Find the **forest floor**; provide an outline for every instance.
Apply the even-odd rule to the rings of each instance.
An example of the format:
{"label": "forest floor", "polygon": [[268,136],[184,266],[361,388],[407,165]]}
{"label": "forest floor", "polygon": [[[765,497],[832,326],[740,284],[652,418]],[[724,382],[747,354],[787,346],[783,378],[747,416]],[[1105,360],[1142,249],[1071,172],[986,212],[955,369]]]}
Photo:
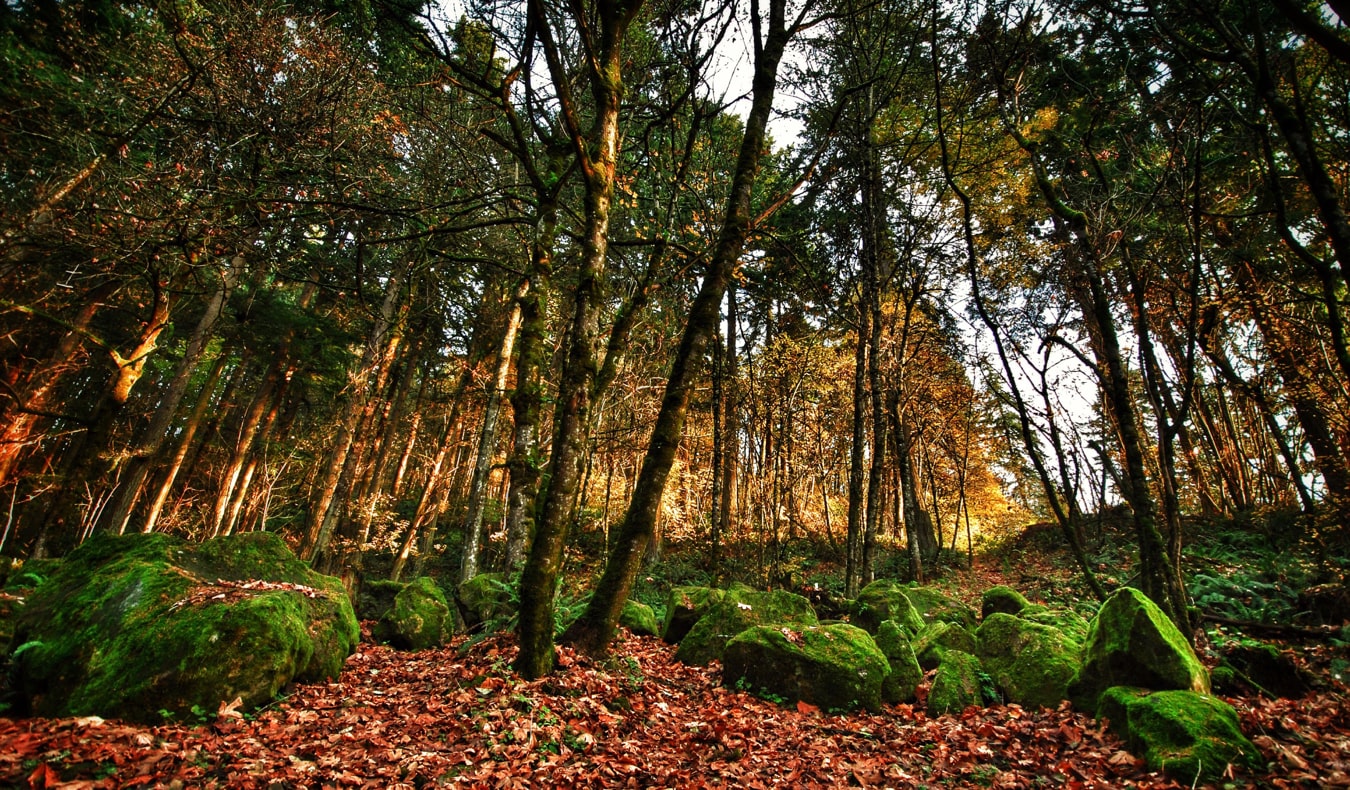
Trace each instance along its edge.
{"label": "forest floor", "polygon": [[[509,669],[517,649],[505,634],[471,642],[461,636],[442,649],[405,654],[369,642],[369,633],[335,682],[297,686],[280,702],[246,716],[224,704],[197,722],[149,726],[92,718],[0,720],[0,786],[32,788],[197,787],[283,788],[464,786],[476,788],[551,787],[995,787],[1166,788],[1187,786],[1150,772],[1096,721],[1065,706],[1055,711],[1000,705],[932,719],[917,703],[889,706],[879,713],[828,714],[808,705],[786,706],[719,685],[719,667],[689,667],[673,660],[674,647],[650,637],[623,637],[607,661],[594,662],[562,649],[557,673],[526,683]],[[1350,787],[1350,693],[1331,670],[1344,665],[1344,649],[1298,646],[1301,659],[1324,679],[1319,690],[1298,701],[1227,697],[1269,765],[1265,773],[1235,772],[1223,787]],[[944,585],[971,591],[1004,582],[1007,565],[978,563]],[[1064,570],[1018,563],[1018,577],[1033,575],[1056,585]]]}

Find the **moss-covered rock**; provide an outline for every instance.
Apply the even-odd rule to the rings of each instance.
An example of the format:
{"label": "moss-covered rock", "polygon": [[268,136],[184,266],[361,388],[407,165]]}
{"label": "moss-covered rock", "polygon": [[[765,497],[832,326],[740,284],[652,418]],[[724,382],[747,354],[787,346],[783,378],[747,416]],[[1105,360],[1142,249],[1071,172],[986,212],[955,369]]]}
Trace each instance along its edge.
{"label": "moss-covered rock", "polygon": [[1112,686],[1135,686],[1157,691],[1182,690],[1206,694],[1210,691],[1208,675],[1185,638],[1165,614],[1138,589],[1124,587],[1112,594],[1103,604],[1090,626],[1079,673],[1069,688],[1070,697],[1080,710],[1091,711],[1096,709],[1099,695]]}
{"label": "moss-covered rock", "polygon": [[1260,752],[1242,733],[1236,712],[1226,703],[1212,696],[1186,691],[1164,691],[1151,693],[1143,689],[1114,686],[1103,693],[1097,713],[1098,717],[1109,721],[1110,729],[1126,741],[1132,751],[1143,758],[1151,770],[1162,770],[1185,785],[1221,780],[1230,764],[1255,769],[1261,766]]}
{"label": "moss-covered rock", "polygon": [[919,663],[909,638],[903,629],[893,619],[881,622],[875,637],[876,644],[888,661],[891,671],[883,682],[882,692],[884,700],[889,703],[908,702],[915,698],[917,688],[923,679],[924,673]]}
{"label": "moss-covered rock", "polygon": [[702,665],[721,658],[727,642],[745,630],[757,625],[788,626],[798,629],[819,625],[815,613],[806,597],[785,591],[743,592],[730,593],[700,618],[680,642],[675,657],[686,664]]}
{"label": "moss-covered rock", "polygon": [[636,635],[655,636],[659,631],[659,626],[654,612],[651,607],[638,601],[628,599],[620,615],[619,624]]}
{"label": "moss-covered rock", "polygon": [[728,595],[725,590],[699,586],[676,586],[670,590],[661,635],[664,641],[674,644],[680,642],[689,632],[697,621],[715,605],[721,602]]}
{"label": "moss-covered rock", "polygon": [[268,701],[289,682],[335,678],[359,639],[359,627],[341,580],[315,573],[271,533],[247,533],[193,545],[166,535],[96,536],[68,556],[51,578],[34,592],[16,622],[15,643],[22,646],[13,663],[14,688],[26,713],[43,716],[95,715],[149,721],[197,710],[215,710],[218,705],[240,696],[246,709]]}
{"label": "moss-covered rock", "polygon": [[921,617],[924,623],[930,625],[935,622],[944,622],[960,626],[970,631],[974,629],[977,623],[976,612],[964,602],[946,595],[931,587],[918,586],[912,582],[902,588]]}
{"label": "moss-covered rock", "polygon": [[1035,603],[1023,610],[1018,616],[1027,621],[1049,626],[1058,630],[1065,636],[1080,645],[1085,644],[1090,626],[1090,621],[1074,610],[1058,608],[1049,608]]}
{"label": "moss-covered rock", "polygon": [[1220,651],[1222,662],[1214,671],[1212,680],[1215,687],[1219,687],[1219,670],[1226,670],[1227,675],[1224,679],[1229,690],[1235,691],[1244,690],[1259,691],[1285,698],[1300,698],[1312,690],[1316,679],[1296,661],[1292,652],[1281,650],[1273,644],[1236,643],[1227,646]]}
{"label": "moss-covered rock", "polygon": [[1018,615],[1032,604],[1018,591],[1005,585],[999,585],[986,590],[982,595],[981,618],[988,618],[991,614],[999,613]]}
{"label": "moss-covered rock", "polygon": [[983,670],[978,658],[974,655],[957,650],[948,650],[943,655],[928,696],[927,711],[930,716],[937,716],[948,713],[959,713],[969,706],[981,704],[983,699],[980,675]]}
{"label": "moss-covered rock", "polygon": [[1006,613],[995,612],[988,615],[976,633],[978,644],[977,655],[999,691],[1006,700],[1026,706],[1055,707],[1068,697],[1068,687],[1077,673],[1080,663],[1080,645],[1051,626],[1030,622]]}
{"label": "moss-covered rock", "polygon": [[911,602],[907,593],[908,589],[894,580],[875,580],[860,591],[854,603],[852,617],[853,623],[873,634],[877,633],[881,622],[891,619],[912,637],[924,629],[926,624]]}
{"label": "moss-covered rock", "polygon": [[866,631],[848,624],[796,628],[789,626],[756,626],[743,631],[727,644],[723,659],[723,685],[743,688],[787,701],[803,701],[828,710],[880,709],[883,681],[891,671],[888,662]]}
{"label": "moss-covered rock", "polygon": [[927,670],[938,666],[944,653],[949,650],[956,650],[975,655],[978,649],[978,643],[973,634],[962,626],[943,621],[938,621],[931,624],[913,640],[913,648],[921,667]]}
{"label": "moss-covered rock", "polygon": [[442,645],[452,633],[453,625],[447,600],[439,586],[431,578],[423,576],[406,585],[396,596],[392,607],[379,622],[375,630],[375,636],[399,649],[408,650],[424,650]]}
{"label": "moss-covered rock", "polygon": [[515,614],[516,602],[509,579],[505,573],[483,573],[461,583],[456,590],[456,601],[465,627],[471,629],[476,628],[490,621],[503,621]]}
{"label": "moss-covered rock", "polygon": [[360,585],[356,597],[355,608],[358,619],[379,621],[393,608],[395,597],[408,585],[403,582],[380,579],[363,581]]}

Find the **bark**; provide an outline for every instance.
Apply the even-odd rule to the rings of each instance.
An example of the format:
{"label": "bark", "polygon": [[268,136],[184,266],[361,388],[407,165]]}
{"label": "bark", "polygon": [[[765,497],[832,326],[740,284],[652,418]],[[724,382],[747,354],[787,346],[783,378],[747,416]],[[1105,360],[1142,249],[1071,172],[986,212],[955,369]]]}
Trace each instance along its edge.
{"label": "bark", "polygon": [[852,440],[850,452],[846,544],[845,597],[855,597],[859,589],[862,535],[864,527],[865,507],[867,421],[869,392],[867,386],[867,337],[870,337],[870,311],[866,306],[864,297],[860,294],[857,307],[858,319],[854,359],[853,390]]}
{"label": "bark", "polygon": [[185,421],[183,429],[173,456],[169,460],[164,476],[149,505],[144,519],[141,525],[141,531],[146,533],[154,531],[166,501],[189,453],[207,410],[211,403],[217,385],[227,363],[229,355],[222,351],[217,357],[199,393],[192,410]]}
{"label": "bark", "polygon": [[727,286],[727,324],[723,374],[721,487],[719,500],[715,503],[716,513],[714,520],[722,533],[714,537],[710,572],[714,585],[720,576],[722,536],[732,534],[733,505],[736,499],[740,450],[739,372],[737,284],[734,279]]}

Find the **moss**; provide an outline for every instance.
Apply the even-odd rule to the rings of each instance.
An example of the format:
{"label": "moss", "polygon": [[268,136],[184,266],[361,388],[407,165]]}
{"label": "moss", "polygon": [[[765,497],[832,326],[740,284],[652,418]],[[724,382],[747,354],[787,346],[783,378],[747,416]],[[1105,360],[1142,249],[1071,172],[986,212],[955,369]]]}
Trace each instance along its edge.
{"label": "moss", "polygon": [[1150,769],[1163,771],[1184,784],[1217,781],[1223,778],[1230,764],[1253,769],[1261,768],[1259,751],[1241,732],[1236,712],[1227,704],[1212,696],[1186,691],[1165,691],[1153,693],[1138,688],[1112,687],[1102,694],[1097,716],[1108,721],[1111,729],[1122,737],[1133,751],[1144,759]]}
{"label": "moss", "polygon": [[724,659],[723,684],[732,687],[742,687],[788,701],[804,701],[828,710],[880,709],[883,681],[890,673],[889,663],[867,632],[847,623],[825,626],[809,626],[799,630],[786,626],[757,626],[743,631],[727,644]]}
{"label": "moss", "polygon": [[1067,609],[1053,609],[1033,604],[1019,615],[1023,620],[1053,627],[1080,646],[1086,642],[1090,625],[1090,621],[1077,612]]}
{"label": "moss", "polygon": [[[46,716],[99,715],[154,721],[161,709],[182,713],[197,707],[212,709],[221,702],[240,695],[248,707],[269,700],[286,682],[334,677],[359,638],[359,627],[339,580],[313,573],[279,541],[237,535],[194,547],[166,535],[134,535],[122,537],[98,536],[71,554],[54,576],[35,593],[16,624],[16,640],[34,643],[14,663],[15,687],[33,713]],[[284,589],[223,587],[224,598],[193,593],[220,580],[251,581],[245,570],[283,574],[281,581],[313,588],[313,593]],[[227,565],[231,556],[252,557],[243,572]]]}
{"label": "moss", "polygon": [[1009,614],[995,612],[987,617],[975,634],[979,645],[977,654],[1001,694],[1009,701],[1028,706],[1055,707],[1068,696],[1068,687],[1078,671],[1080,650],[1078,644],[1053,627],[1027,621]]}
{"label": "moss", "polygon": [[998,585],[985,591],[982,596],[981,617],[986,618],[995,613],[1018,615],[1032,604],[1018,591],[1008,586]]}
{"label": "moss", "polygon": [[1208,693],[1210,689],[1208,675],[1184,637],[1160,609],[1140,591],[1126,587],[1115,592],[1103,604],[1090,626],[1084,649],[1081,669],[1069,689],[1071,699],[1080,710],[1096,710],[1098,695],[1111,686],[1134,686],[1157,690],[1181,690]]}
{"label": "moss", "polygon": [[396,596],[392,607],[377,625],[376,636],[399,649],[410,650],[422,650],[440,646],[452,634],[453,626],[446,597],[433,579],[423,576],[406,585]]}
{"label": "moss", "polygon": [[977,640],[966,628],[946,622],[939,621],[933,623],[913,641],[913,648],[921,667],[928,669],[936,668],[940,663],[943,653],[949,650],[957,650],[972,654],[977,652]]}
{"label": "moss", "polygon": [[876,580],[861,590],[853,605],[853,622],[870,633],[876,634],[881,622],[887,620],[893,620],[912,637],[924,629],[925,622],[911,602],[905,587],[891,580]]}
{"label": "moss", "polygon": [[515,611],[515,600],[507,575],[502,573],[483,573],[461,583],[456,590],[456,601],[466,628],[475,628],[489,621],[509,618]]}
{"label": "moss", "polygon": [[651,607],[638,601],[627,600],[619,618],[619,624],[637,635],[656,636],[659,628],[655,614]]}
{"label": "moss", "polygon": [[357,594],[356,611],[359,619],[366,620],[379,620],[393,608],[394,600],[398,593],[406,587],[406,583],[389,580],[376,579],[363,582]]}
{"label": "moss", "polygon": [[915,699],[917,689],[923,678],[924,673],[919,663],[910,640],[904,631],[895,621],[887,620],[881,623],[875,638],[876,644],[888,661],[891,671],[883,682],[883,699],[889,703],[906,702]]}
{"label": "moss", "polygon": [[684,663],[702,665],[721,658],[727,642],[741,632],[758,625],[790,626],[800,628],[818,625],[817,618],[808,600],[802,596],[784,591],[749,592],[729,594],[700,618],[680,643],[675,657]]}
{"label": "moss", "polygon": [[977,656],[958,650],[948,650],[944,654],[929,692],[927,710],[929,716],[937,716],[948,713],[958,713],[972,705],[979,705],[982,700],[980,677],[982,667]]}
{"label": "moss", "polygon": [[667,603],[665,617],[661,632],[662,638],[669,643],[678,643],[687,635],[697,621],[715,605],[723,600],[727,594],[725,590],[699,586],[678,586],[671,589]]}
{"label": "moss", "polygon": [[976,626],[975,612],[972,608],[959,600],[946,595],[930,587],[917,586],[912,583],[902,589],[923,619],[924,623],[943,622],[961,626],[969,630]]}

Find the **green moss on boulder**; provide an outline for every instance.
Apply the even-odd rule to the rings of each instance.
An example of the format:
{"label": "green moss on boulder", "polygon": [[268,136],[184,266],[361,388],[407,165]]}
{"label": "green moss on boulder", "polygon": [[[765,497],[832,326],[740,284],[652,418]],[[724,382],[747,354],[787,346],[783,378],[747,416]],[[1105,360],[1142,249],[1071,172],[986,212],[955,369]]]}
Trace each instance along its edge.
{"label": "green moss on boulder", "polygon": [[1080,645],[1053,627],[1027,621],[1007,613],[995,612],[988,615],[976,633],[978,644],[977,655],[999,691],[1007,700],[1026,706],[1055,707],[1068,697],[1068,687],[1080,667]]}
{"label": "green moss on boulder", "polygon": [[1259,751],[1241,732],[1237,715],[1230,705],[1212,696],[1186,691],[1163,691],[1151,693],[1143,689],[1113,686],[1101,695],[1097,716],[1109,721],[1110,729],[1126,741],[1132,751],[1143,758],[1150,769],[1163,771],[1185,785],[1222,780],[1230,764],[1252,769],[1260,768],[1262,763]]}
{"label": "green moss on boulder", "polygon": [[510,580],[505,573],[483,573],[461,583],[456,590],[456,601],[465,627],[471,629],[476,628],[490,621],[501,621],[513,616],[516,608],[516,599],[513,593]]}
{"label": "green moss on boulder", "polygon": [[379,579],[362,581],[357,593],[355,607],[358,618],[362,620],[380,620],[393,608],[395,597],[408,585],[403,582]]}
{"label": "green moss on boulder", "polygon": [[978,649],[978,642],[972,633],[962,626],[942,621],[938,621],[933,623],[913,640],[913,648],[921,667],[927,670],[938,666],[944,653],[949,650],[956,650],[975,655]]}
{"label": "green moss on boulder", "polygon": [[907,588],[894,580],[875,580],[860,591],[854,603],[852,617],[853,623],[873,634],[877,633],[880,623],[891,619],[911,636],[923,630],[926,624],[910,600]]}
{"label": "green moss on boulder", "polygon": [[241,697],[246,708],[265,703],[291,681],[316,681],[336,677],[360,637],[353,609],[340,580],[315,573],[271,533],[246,533],[193,545],[166,535],[95,536],[69,555],[52,577],[34,592],[16,622],[15,643],[26,645],[13,664],[14,686],[25,712],[44,717],[95,715],[151,722],[161,720],[161,710],[180,716],[195,708],[213,711],[220,703]]}
{"label": "green moss on boulder", "polygon": [[1115,686],[1135,686],[1157,691],[1182,690],[1205,694],[1210,690],[1208,675],[1185,638],[1165,614],[1138,589],[1124,587],[1112,594],[1103,604],[1090,626],[1079,673],[1068,690],[1074,705],[1084,711],[1096,710],[1098,698],[1106,689]]}
{"label": "green moss on boulder", "polygon": [[660,629],[654,612],[649,605],[630,599],[626,603],[620,615],[619,624],[627,629],[635,635],[654,636],[658,634]]}
{"label": "green moss on boulder", "polygon": [[988,618],[991,614],[1000,613],[1015,615],[1019,615],[1032,604],[1019,591],[1004,585],[999,585],[986,590],[982,595],[981,618]]}
{"label": "green moss on boulder", "polygon": [[884,700],[889,703],[907,702],[915,699],[917,689],[923,678],[924,672],[919,663],[909,638],[903,629],[893,619],[881,622],[875,637],[876,644],[888,661],[891,671],[883,682],[882,692]]}
{"label": "green moss on boulder", "polygon": [[825,626],[810,626],[799,629],[788,626],[756,626],[743,631],[727,644],[723,660],[723,685],[744,688],[787,701],[803,701],[828,710],[881,709],[882,683],[891,671],[888,662],[866,631],[843,623]]}
{"label": "green moss on boulder", "polygon": [[670,591],[661,636],[668,643],[678,643],[687,635],[697,621],[715,605],[721,602],[728,595],[725,590],[699,586],[676,586]]}
{"label": "green moss on boulder", "polygon": [[726,645],[732,638],[751,627],[760,625],[787,626],[799,629],[818,625],[817,617],[808,600],[802,596],[784,591],[742,592],[730,593],[700,618],[680,642],[675,657],[686,664],[703,665],[721,658]]}
{"label": "green moss on boulder", "polygon": [[1069,609],[1053,608],[1033,604],[1018,615],[1021,619],[1055,628],[1068,638],[1080,645],[1085,644],[1090,626],[1090,621],[1078,612]]}
{"label": "green moss on boulder", "polygon": [[376,637],[399,649],[406,650],[423,650],[440,646],[453,633],[453,623],[446,597],[435,581],[428,577],[423,576],[406,585],[396,596],[392,607],[379,622],[375,630]]}
{"label": "green moss on boulder", "polygon": [[944,622],[961,626],[969,631],[974,629],[977,623],[976,613],[971,607],[959,600],[946,595],[931,587],[918,586],[912,582],[902,588],[925,623],[930,625],[935,622]]}
{"label": "green moss on boulder", "polygon": [[949,713],[959,713],[969,706],[982,704],[982,695],[980,674],[983,670],[978,658],[971,654],[957,650],[945,651],[928,695],[927,711],[930,716],[937,716]]}

